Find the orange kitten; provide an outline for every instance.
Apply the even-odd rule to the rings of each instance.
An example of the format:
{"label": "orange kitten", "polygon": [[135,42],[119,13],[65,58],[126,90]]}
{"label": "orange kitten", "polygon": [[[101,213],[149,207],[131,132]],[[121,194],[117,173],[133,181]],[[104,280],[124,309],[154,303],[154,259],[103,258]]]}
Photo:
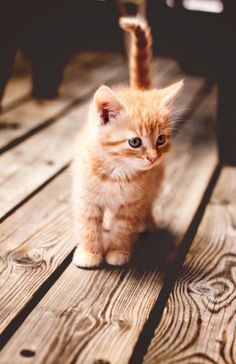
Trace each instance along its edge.
{"label": "orange kitten", "polygon": [[[150,85],[151,33],[145,21],[138,18],[121,18],[121,27],[131,32],[130,72],[131,86],[118,86],[111,89],[102,85],[96,92],[91,103],[88,119],[77,141],[73,167],[73,198],[75,237],[78,244],[72,261],[79,267],[97,267],[104,261],[112,265],[122,265],[130,261],[136,234],[147,227],[151,218],[152,203],[159,191],[164,172],[164,156],[169,151],[171,138],[170,112],[173,102],[182,88],[183,82],[181,81],[161,90],[147,90]],[[104,227],[108,228],[109,232],[104,232]]]}

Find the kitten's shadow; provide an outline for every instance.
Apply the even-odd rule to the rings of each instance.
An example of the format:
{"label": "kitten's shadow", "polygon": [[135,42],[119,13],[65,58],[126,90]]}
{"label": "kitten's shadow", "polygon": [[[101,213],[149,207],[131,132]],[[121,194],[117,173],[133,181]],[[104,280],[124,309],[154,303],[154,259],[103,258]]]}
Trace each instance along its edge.
{"label": "kitten's shadow", "polygon": [[176,246],[173,244],[176,238],[169,230],[165,229],[159,229],[152,232],[145,233],[141,235],[139,240],[137,244],[137,249],[131,262],[130,265],[137,275],[142,275],[147,272],[151,270],[157,269],[162,271],[166,271],[168,267],[172,262],[176,252]]}
{"label": "kitten's shadow", "polygon": [[[176,247],[174,244],[175,238],[177,237],[170,233],[170,231],[166,229],[159,229],[151,232],[147,232],[140,234],[139,238],[135,245],[134,255],[131,261],[127,264],[123,266],[113,266],[109,265],[105,262],[98,267],[82,268],[85,270],[101,270],[105,269],[110,270],[122,270],[126,272],[131,269],[138,276],[148,272],[152,270],[166,271],[172,262],[176,252]],[[109,233],[109,230],[104,230],[104,233]]]}

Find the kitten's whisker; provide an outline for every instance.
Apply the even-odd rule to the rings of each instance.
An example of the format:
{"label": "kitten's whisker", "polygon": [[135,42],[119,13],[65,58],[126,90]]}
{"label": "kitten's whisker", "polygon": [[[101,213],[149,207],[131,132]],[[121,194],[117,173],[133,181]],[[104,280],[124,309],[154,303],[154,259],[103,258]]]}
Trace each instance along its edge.
{"label": "kitten's whisker", "polygon": [[185,134],[186,133],[179,129],[174,130],[177,132],[175,135],[178,135],[176,134],[184,136]]}
{"label": "kitten's whisker", "polygon": [[174,125],[178,124],[179,125],[181,123],[187,122],[189,120],[185,119],[176,119],[170,122],[171,127]]}
{"label": "kitten's whisker", "polygon": [[174,110],[171,114],[171,116],[175,115],[176,113],[189,111],[193,108],[181,108],[183,109]]}
{"label": "kitten's whisker", "polygon": [[178,120],[186,120],[186,119],[185,115],[178,115],[176,116],[171,118],[171,122]]}
{"label": "kitten's whisker", "polygon": [[182,130],[182,128],[173,126],[171,129],[171,131],[176,130]]}
{"label": "kitten's whisker", "polygon": [[178,124],[189,121],[186,119],[175,119],[172,123],[171,121],[171,125],[175,125]]}

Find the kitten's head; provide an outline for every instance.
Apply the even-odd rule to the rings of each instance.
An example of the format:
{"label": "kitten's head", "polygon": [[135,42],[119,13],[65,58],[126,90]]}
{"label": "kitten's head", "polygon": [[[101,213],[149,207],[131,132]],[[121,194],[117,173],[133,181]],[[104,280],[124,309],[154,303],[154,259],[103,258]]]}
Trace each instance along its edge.
{"label": "kitten's head", "polygon": [[109,87],[101,86],[95,93],[92,105],[90,121],[96,144],[100,146],[98,147],[104,159],[111,160],[116,165],[127,167],[128,169],[137,171],[149,169],[160,163],[164,155],[170,149],[171,126],[170,113],[174,101],[183,87],[183,80],[166,88],[159,90],[147,90],[149,91],[136,90],[124,87],[117,88],[113,91]]}

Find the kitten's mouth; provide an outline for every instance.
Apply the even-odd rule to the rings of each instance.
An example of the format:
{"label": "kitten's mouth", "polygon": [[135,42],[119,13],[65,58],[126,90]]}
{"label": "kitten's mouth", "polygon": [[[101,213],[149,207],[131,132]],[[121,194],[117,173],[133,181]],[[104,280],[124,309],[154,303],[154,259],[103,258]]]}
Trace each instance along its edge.
{"label": "kitten's mouth", "polygon": [[156,166],[160,164],[161,160],[160,158],[156,160],[157,161],[151,162],[145,167],[146,170],[151,169]]}

